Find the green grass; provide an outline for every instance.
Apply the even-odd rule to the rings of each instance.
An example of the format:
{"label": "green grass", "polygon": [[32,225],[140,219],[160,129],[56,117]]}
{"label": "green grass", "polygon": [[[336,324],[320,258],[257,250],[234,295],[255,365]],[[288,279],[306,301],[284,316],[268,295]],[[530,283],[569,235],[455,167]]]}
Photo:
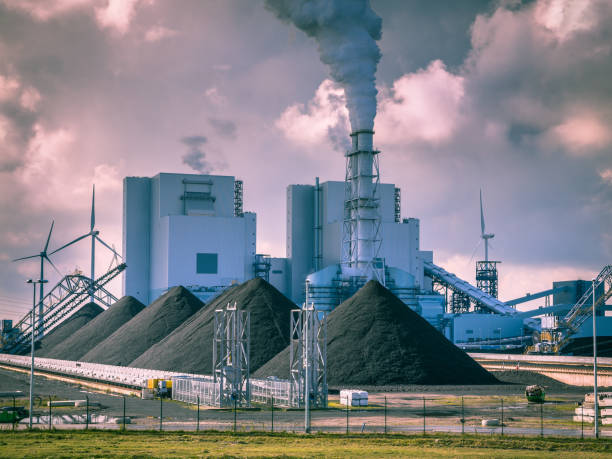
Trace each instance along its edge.
{"label": "green grass", "polygon": [[612,451],[612,440],[583,440],[563,438],[539,438],[436,434],[424,436],[392,434],[386,435],[363,434],[359,435],[320,434],[307,436],[300,434],[239,433],[205,432],[200,433],[172,432],[160,432],[74,431],[24,431],[20,432],[3,432],[0,436],[0,457],[159,457],[361,457],[500,457],[575,458],[578,454],[582,457],[608,457]]}

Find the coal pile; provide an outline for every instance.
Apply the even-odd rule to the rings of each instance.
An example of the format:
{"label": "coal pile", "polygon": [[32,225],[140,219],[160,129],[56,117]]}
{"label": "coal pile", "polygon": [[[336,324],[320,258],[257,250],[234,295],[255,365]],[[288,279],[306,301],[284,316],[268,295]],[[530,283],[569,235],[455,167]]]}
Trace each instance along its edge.
{"label": "coal pile", "polygon": [[86,304],[75,313],[61,323],[46,336],[37,343],[37,347],[35,355],[41,357],[50,357],[51,352],[59,345],[103,312],[103,308],[91,302]]}
{"label": "coal pile", "polygon": [[67,360],[78,360],[97,345],[134,317],[146,307],[134,297],[129,296],[125,296],[112,305],[105,311],[98,315],[62,342],[51,349],[45,356],[46,357]]}
{"label": "coal pile", "polygon": [[114,365],[127,365],[141,354],[164,338],[185,321],[204,306],[202,302],[184,287],[178,286],[171,289],[165,294],[160,297],[84,355],[80,360],[86,362],[91,362]]}
{"label": "coal pile", "polygon": [[214,310],[226,308],[227,304],[236,302],[238,309],[250,311],[250,370],[254,371],[274,356],[289,344],[290,310],[296,308],[295,304],[262,278],[255,278],[225,291],[166,338],[148,350],[129,365],[134,367],[204,374],[213,374],[212,350],[214,331]]}
{"label": "coal pile", "polygon": [[[498,384],[496,378],[448,340],[424,319],[412,310],[378,282],[370,281],[354,295],[336,308],[328,317],[327,378],[329,386],[366,385],[375,386],[399,384]],[[256,372],[255,377],[276,376],[287,379],[289,371],[289,349],[287,348]]]}

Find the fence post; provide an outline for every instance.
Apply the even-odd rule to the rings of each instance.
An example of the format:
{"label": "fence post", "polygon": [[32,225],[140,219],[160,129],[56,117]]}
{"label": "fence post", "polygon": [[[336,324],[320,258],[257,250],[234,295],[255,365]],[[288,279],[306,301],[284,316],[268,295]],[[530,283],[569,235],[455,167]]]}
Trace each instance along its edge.
{"label": "fence post", "polygon": [[86,397],[86,423],[85,430],[88,430],[89,418],[89,400],[87,394]]}
{"label": "fence post", "polygon": [[347,396],[346,413],[346,433],[348,436],[349,432],[349,403],[350,398],[348,397]]}
{"label": "fence post", "polygon": [[125,431],[126,427],[126,399],[124,395],[123,397],[123,409],[122,426],[122,430]]}
{"label": "fence post", "polygon": [[274,432],[274,397],[272,394],[271,401],[271,432]]}
{"label": "fence post", "polygon": [[199,433],[200,415],[200,397],[198,394],[197,399],[197,420],[196,431],[198,431]]}
{"label": "fence post", "polygon": [[16,405],[15,397],[13,394],[13,418],[12,429],[14,432],[15,428],[15,425],[17,420]]}
{"label": "fence post", "polygon": [[237,416],[237,398],[238,397],[234,396],[234,415],[233,426],[233,430],[234,434],[236,432]]}
{"label": "fence post", "polygon": [[387,431],[387,398],[385,395],[384,400],[384,432],[386,435]]}
{"label": "fence post", "polygon": [[582,403],[580,403],[581,407],[581,439],[584,439],[584,407]]}
{"label": "fence post", "polygon": [[424,396],[423,398],[423,435],[427,434],[426,433],[426,401]]}
{"label": "fence post", "polygon": [[160,432],[162,431],[163,427],[163,398],[160,394],[160,424],[159,428]]}
{"label": "fence post", "polygon": [[52,428],[52,405],[51,401],[52,401],[51,395],[49,395],[49,430],[53,429]]}
{"label": "fence post", "polygon": [[541,403],[540,406],[540,427],[541,427],[540,431],[540,435],[542,438],[544,434],[543,431],[543,403]]}
{"label": "fence post", "polygon": [[465,425],[464,406],[464,396],[461,396],[461,421],[460,419],[462,430],[462,436],[465,432],[464,431]]}
{"label": "fence post", "polygon": [[504,409],[503,396],[501,399],[501,434],[503,437],[504,433]]}

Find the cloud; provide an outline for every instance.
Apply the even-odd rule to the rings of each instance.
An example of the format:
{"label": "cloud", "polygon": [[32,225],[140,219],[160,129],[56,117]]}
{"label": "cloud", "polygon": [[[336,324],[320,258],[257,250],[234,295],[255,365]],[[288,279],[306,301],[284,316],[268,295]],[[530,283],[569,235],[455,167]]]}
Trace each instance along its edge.
{"label": "cloud", "polygon": [[208,120],[209,123],[220,136],[235,140],[237,129],[236,125],[233,121],[210,117]]}
{"label": "cloud", "polygon": [[47,0],[43,1],[37,0],[0,0],[3,3],[10,9],[19,10],[27,13],[37,20],[42,21],[46,21],[51,18],[89,6],[95,3],[91,0]]}
{"label": "cloud", "polygon": [[572,116],[550,130],[548,134],[551,142],[556,141],[570,153],[578,155],[586,154],[609,146],[612,140],[612,134],[609,126],[608,126],[592,113],[586,113],[584,114]]}
{"label": "cloud", "polygon": [[602,180],[606,183],[610,185],[612,185],[612,168],[609,168],[599,171],[599,174]]}
{"label": "cloud", "polygon": [[403,76],[394,82],[390,91],[384,91],[379,99],[379,111],[377,116],[375,128],[380,142],[386,144],[407,144],[415,142],[425,142],[436,144],[449,140],[456,130],[461,118],[461,104],[465,94],[463,77],[448,72],[443,62],[435,60],[425,69]]}
{"label": "cloud", "polygon": [[95,10],[95,14],[98,24],[103,28],[108,28],[113,29],[120,34],[125,34],[127,31],[130,23],[135,11],[136,6],[139,0],[108,0],[107,6],[97,7]]}
{"label": "cloud", "polygon": [[60,16],[81,11],[92,12],[100,28],[104,29],[107,28],[115,31],[122,35],[126,33],[133,17],[137,6],[142,0],[46,0],[42,1],[36,0],[0,0],[4,5],[11,9],[21,11],[28,14],[36,20],[45,22]]}
{"label": "cloud", "polygon": [[312,100],[305,104],[295,104],[288,106],[275,123],[276,127],[281,130],[288,139],[299,144],[315,146],[325,142],[337,150],[344,151],[348,146],[348,135],[350,131],[344,91],[340,86],[329,79],[325,79],[318,87]]}
{"label": "cloud", "polygon": [[158,25],[151,28],[146,31],[145,36],[145,41],[153,43],[164,39],[172,37],[177,35],[178,33],[177,31],[163,26]]}

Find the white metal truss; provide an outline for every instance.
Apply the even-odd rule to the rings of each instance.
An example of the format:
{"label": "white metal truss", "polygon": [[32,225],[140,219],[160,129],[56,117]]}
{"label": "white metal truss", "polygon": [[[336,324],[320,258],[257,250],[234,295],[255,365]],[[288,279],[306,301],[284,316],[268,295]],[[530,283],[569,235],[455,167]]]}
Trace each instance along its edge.
{"label": "white metal truss", "polygon": [[[359,261],[367,261],[369,270],[374,274],[376,279],[384,285],[384,268],[378,265],[380,250],[382,242],[381,223],[379,208],[379,188],[380,182],[378,150],[371,150],[373,169],[372,174],[373,186],[371,195],[366,199],[360,197],[358,187],[354,186],[354,182],[359,178],[360,174],[355,156],[363,152],[358,149],[346,153],[345,191],[342,250],[342,264],[351,267],[355,267]],[[357,226],[364,221],[359,212],[359,208],[368,208],[373,210],[373,217],[365,223],[372,226],[372,233],[373,258],[368,260],[362,260],[358,249],[359,235]]]}
{"label": "white metal truss", "polygon": [[[93,282],[87,277],[80,274],[73,274],[65,276],[37,305],[42,312],[41,321],[38,320],[34,331],[36,340],[45,335],[56,326],[65,318],[77,312],[84,303],[93,295],[98,304],[105,308],[117,301],[116,297],[104,287],[127,267],[123,262]],[[31,313],[29,312],[14,326],[19,331],[15,334],[15,339],[4,346],[3,352],[16,353],[29,346],[32,329]]]}
{"label": "white metal truss", "polygon": [[290,405],[296,407],[304,407],[307,399],[310,398],[310,407],[317,408],[327,407],[328,393],[326,372],[327,350],[327,327],[326,314],[311,307],[291,311],[290,373]]}
{"label": "white metal truss", "polygon": [[249,366],[250,346],[250,312],[238,310],[235,302],[233,306],[228,304],[226,309],[215,310],[214,323],[213,358],[214,382],[219,385],[219,406],[249,406],[250,402]]}

